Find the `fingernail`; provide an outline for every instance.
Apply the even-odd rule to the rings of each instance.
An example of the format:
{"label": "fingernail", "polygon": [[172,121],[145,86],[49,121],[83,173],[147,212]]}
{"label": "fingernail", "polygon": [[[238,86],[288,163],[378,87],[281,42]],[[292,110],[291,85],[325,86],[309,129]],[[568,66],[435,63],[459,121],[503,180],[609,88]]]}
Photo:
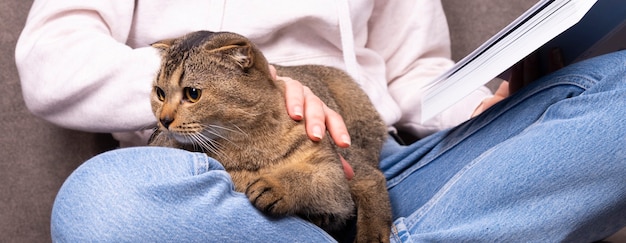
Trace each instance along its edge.
{"label": "fingernail", "polygon": [[351,145],[351,141],[349,135],[345,134],[341,136],[341,141],[348,145]]}
{"label": "fingernail", "polygon": [[314,126],[313,129],[313,135],[314,137],[320,139],[321,141],[322,137],[322,130],[320,126]]}
{"label": "fingernail", "polygon": [[303,114],[302,107],[298,106],[297,106],[293,108],[293,112],[297,119],[301,119],[303,118]]}

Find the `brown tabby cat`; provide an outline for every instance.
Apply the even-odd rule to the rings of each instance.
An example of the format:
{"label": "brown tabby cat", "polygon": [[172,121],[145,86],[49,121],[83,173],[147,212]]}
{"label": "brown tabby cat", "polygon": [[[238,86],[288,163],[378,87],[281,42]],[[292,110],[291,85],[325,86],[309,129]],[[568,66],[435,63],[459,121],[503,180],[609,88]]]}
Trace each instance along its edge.
{"label": "brown tabby cat", "polygon": [[[274,216],[297,215],[316,224],[337,237],[343,233],[356,212],[356,242],[388,242],[390,233],[391,213],[384,175],[377,168],[380,150],[386,135],[386,128],[366,95],[345,73],[336,69],[322,66],[276,67],[279,75],[291,77],[305,84],[330,107],[341,114],[352,138],[352,146],[347,149],[340,149],[326,136],[322,141],[314,142],[306,134],[303,122],[294,121],[286,112],[283,83],[273,81],[266,60],[260,51],[245,37],[233,33],[200,31],[178,38],[157,42],[152,46],[161,50],[163,61],[155,82],[152,98],[152,108],[158,120],[158,129],[153,136],[151,144],[204,152],[220,161],[232,177],[236,190],[244,193],[258,209]],[[346,179],[338,153],[350,162],[356,175],[350,180]]]}

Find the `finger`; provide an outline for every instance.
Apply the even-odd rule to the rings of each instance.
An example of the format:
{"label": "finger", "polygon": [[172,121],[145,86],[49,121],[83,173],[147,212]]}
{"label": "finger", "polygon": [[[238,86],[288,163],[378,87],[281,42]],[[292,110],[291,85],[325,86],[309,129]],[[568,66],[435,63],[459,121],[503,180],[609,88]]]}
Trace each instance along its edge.
{"label": "finger", "polygon": [[299,81],[286,77],[277,76],[277,78],[284,81],[285,85],[285,95],[288,113],[291,118],[298,121],[304,119],[307,134],[312,140],[317,141],[321,140],[324,136],[327,128],[334,142],[340,147],[346,148],[350,146],[351,142],[350,137],[342,117],[336,112],[328,107],[307,87],[302,85]]}
{"label": "finger", "polygon": [[484,108],[486,99],[482,101],[479,105],[473,112],[470,117],[472,118],[482,113],[482,112],[486,109]]}
{"label": "finger", "polygon": [[284,81],[285,85],[285,97],[286,101],[287,111],[290,117],[295,120],[298,121],[302,120],[304,116],[303,112],[304,100],[304,92],[303,85],[299,82],[290,78],[286,77],[282,77],[278,76],[277,78]]}
{"label": "finger", "polygon": [[495,104],[508,97],[509,95],[509,82],[507,81],[503,81],[492,97],[487,98],[483,100],[480,104],[474,111],[471,116],[472,117],[476,116],[480,114]]}
{"label": "finger", "polygon": [[324,106],[324,113],[326,116],[325,121],[326,119],[326,125],[331,137],[335,143],[340,147],[345,148],[349,147],[351,144],[351,140],[344,121],[340,114],[326,106]]}
{"label": "finger", "polygon": [[484,111],[488,109],[495,104],[504,99],[508,97],[510,93],[509,82],[510,81],[503,81],[495,92],[493,96],[488,98],[484,99],[481,103],[475,110],[472,115],[472,117],[476,116],[480,114]]}
{"label": "finger", "polygon": [[478,115],[488,109],[492,106],[501,101],[507,97],[495,96],[484,100],[479,108],[481,109],[479,110],[478,108],[473,115],[474,116]]}
{"label": "finger", "polygon": [[315,95],[312,92],[307,86],[303,86],[304,104],[304,117],[306,129],[307,133],[312,140],[317,141],[322,139],[326,129],[325,124],[326,117],[325,110],[325,104]]}
{"label": "finger", "polygon": [[494,96],[497,96],[505,98],[509,96],[510,94],[509,82],[507,81],[503,81],[498,88],[494,94]]}

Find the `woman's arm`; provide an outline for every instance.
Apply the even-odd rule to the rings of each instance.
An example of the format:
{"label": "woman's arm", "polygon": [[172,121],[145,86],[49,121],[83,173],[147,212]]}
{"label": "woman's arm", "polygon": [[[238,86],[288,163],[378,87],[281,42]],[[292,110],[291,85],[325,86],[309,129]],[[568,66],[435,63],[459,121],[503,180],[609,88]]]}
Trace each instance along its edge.
{"label": "woman's arm", "polygon": [[[130,1],[86,1],[78,0],[54,1],[36,0],[33,5],[28,20],[16,47],[16,60],[27,105],[33,113],[60,126],[80,130],[94,132],[112,132],[133,131],[150,128],[156,122],[150,107],[149,98],[153,78],[160,64],[160,57],[155,49],[148,47],[134,49],[126,45],[133,21],[134,2]],[[307,124],[307,132],[313,140],[321,139],[327,128],[338,145],[345,147],[349,146],[350,140],[342,119],[337,113],[329,109],[315,96],[309,92],[298,82],[291,82],[288,86],[287,100],[290,114],[294,119],[304,119]]]}
{"label": "woman's arm", "polygon": [[133,49],[125,44],[131,27],[134,7],[134,1],[86,1],[76,0],[54,1],[37,0],[33,4],[27,22],[16,47],[16,61],[27,106],[33,113],[59,126],[91,132],[112,132],[138,130],[147,128],[155,122],[150,108],[149,99],[153,77],[159,66],[160,59],[156,51],[149,47]]}
{"label": "woman's arm", "polygon": [[402,119],[395,125],[401,129],[422,137],[434,132],[457,124],[469,118],[482,99],[491,94],[486,88],[478,90],[454,107],[425,123],[421,123],[421,115],[420,108],[422,87],[452,66],[449,34],[445,14],[439,1],[428,0],[406,1],[387,1],[377,1],[373,16],[369,23],[370,29],[369,40],[367,46],[381,54],[386,62],[388,86],[390,93],[399,106],[402,112]]}

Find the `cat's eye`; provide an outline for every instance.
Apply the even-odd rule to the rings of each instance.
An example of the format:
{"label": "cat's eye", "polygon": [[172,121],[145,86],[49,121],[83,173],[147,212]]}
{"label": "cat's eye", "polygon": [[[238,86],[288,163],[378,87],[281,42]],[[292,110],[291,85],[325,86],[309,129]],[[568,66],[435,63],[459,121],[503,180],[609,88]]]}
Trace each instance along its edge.
{"label": "cat's eye", "polygon": [[157,97],[160,101],[164,101],[165,99],[165,93],[161,88],[157,87],[155,87],[154,90]]}
{"label": "cat's eye", "polygon": [[184,91],[184,94],[185,100],[194,103],[196,102],[200,99],[201,95],[201,89],[198,89],[189,87],[185,87],[183,91]]}

